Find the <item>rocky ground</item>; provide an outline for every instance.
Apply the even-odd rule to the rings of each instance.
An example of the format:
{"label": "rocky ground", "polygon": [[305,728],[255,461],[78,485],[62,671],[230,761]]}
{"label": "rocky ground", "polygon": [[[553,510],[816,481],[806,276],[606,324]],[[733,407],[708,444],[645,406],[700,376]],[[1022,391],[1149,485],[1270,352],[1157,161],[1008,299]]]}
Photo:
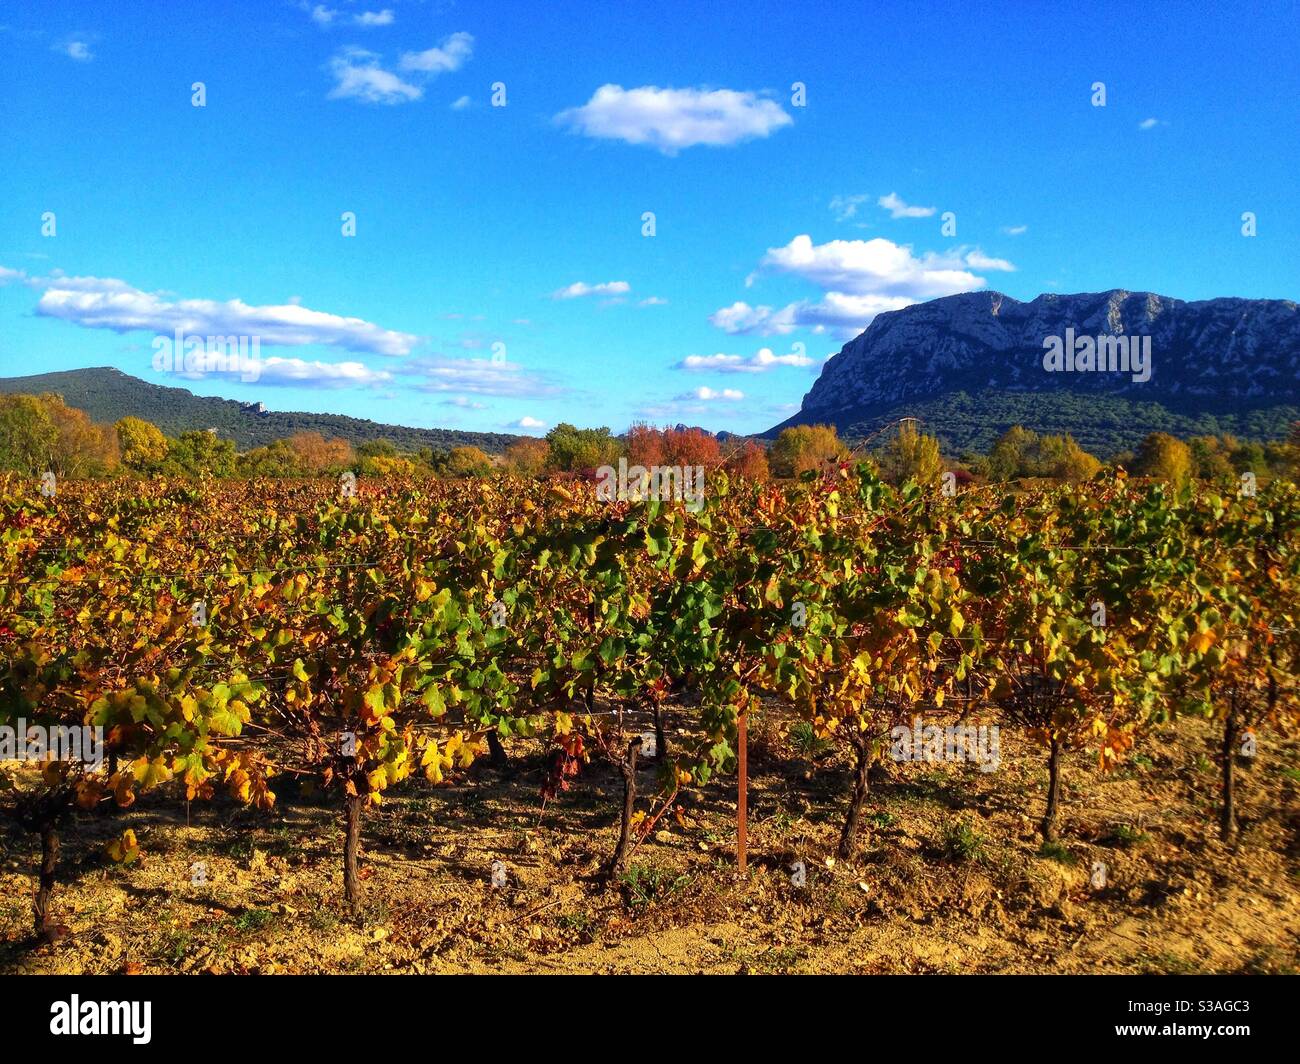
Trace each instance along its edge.
{"label": "rocky ground", "polygon": [[[1129,765],[1104,775],[1085,750],[1067,758],[1062,841],[1044,849],[1035,832],[1047,778],[1041,750],[1004,731],[1001,768],[986,774],[967,764],[896,764],[874,785],[857,859],[833,860],[848,777],[842,758],[769,717],[751,725],[750,871],[742,878],[734,866],[735,779],[685,794],[632,855],[622,879],[605,886],[597,874],[615,839],[619,785],[609,765],[588,765],[572,790],[541,807],[541,749],[516,741],[506,770],[477,766],[465,782],[437,790],[409,782],[367,816],[363,865],[364,913],[355,919],[342,907],[339,811],[289,792],[269,816],[214,802],[186,808],[158,795],[127,811],[82,814],[67,832],[57,914],[73,933],[54,944],[37,945],[29,935],[34,840],[11,830],[0,839],[0,971],[49,973],[608,972],[1295,972],[1300,966],[1300,743],[1262,735],[1256,758],[1239,760],[1242,839],[1231,849],[1217,840],[1218,777],[1212,733],[1198,721],[1149,738]],[[130,866],[113,864],[103,844],[129,826],[139,835],[142,856]],[[492,886],[492,865],[505,865],[505,885]]]}

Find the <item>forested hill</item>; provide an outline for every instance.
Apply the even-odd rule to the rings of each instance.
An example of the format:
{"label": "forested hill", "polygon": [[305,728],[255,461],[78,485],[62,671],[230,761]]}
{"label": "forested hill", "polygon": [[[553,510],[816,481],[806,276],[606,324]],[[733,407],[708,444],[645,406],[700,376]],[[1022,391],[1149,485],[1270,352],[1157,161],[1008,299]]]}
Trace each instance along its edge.
{"label": "forested hill", "polygon": [[215,429],[221,437],[233,440],[241,451],[301,432],[319,432],[322,436],[345,439],[354,446],[369,440],[387,439],[402,451],[474,445],[489,453],[501,453],[518,435],[439,429],[424,429],[386,424],[342,415],[291,411],[258,411],[255,405],[222,398],[196,396],[187,389],[154,385],[107,366],[18,377],[0,378],[0,393],[59,393],[68,405],[82,409],[95,421],[109,423],[129,414],[150,421],[172,437],[185,431]]}

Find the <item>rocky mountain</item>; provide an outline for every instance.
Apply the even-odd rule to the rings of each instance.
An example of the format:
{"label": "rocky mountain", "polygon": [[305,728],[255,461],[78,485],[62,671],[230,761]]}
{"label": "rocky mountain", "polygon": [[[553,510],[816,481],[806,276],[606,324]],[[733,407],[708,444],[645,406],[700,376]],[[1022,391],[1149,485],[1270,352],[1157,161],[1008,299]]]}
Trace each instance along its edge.
{"label": "rocky mountain", "polygon": [[985,447],[1014,422],[1042,432],[1072,432],[1083,445],[1104,454],[1132,447],[1151,430],[1171,431],[1181,436],[1224,431],[1254,438],[1277,438],[1300,416],[1300,309],[1293,301],[1231,298],[1188,302],[1152,293],[1115,290],[1089,294],[1044,294],[1026,303],[993,291],[955,295],[881,314],[827,363],[796,415],[769,431],[769,436],[792,424],[833,423],[848,437],[862,437],[904,415],[919,417],[954,450]]}
{"label": "rocky mountain", "polygon": [[220,436],[233,440],[241,451],[302,431],[314,431],[328,437],[343,438],[355,446],[368,440],[387,439],[402,450],[476,445],[489,453],[498,453],[520,437],[514,435],[391,425],[342,415],[268,410],[263,403],[197,396],[186,389],[153,385],[109,366],[20,377],[0,378],[0,393],[59,393],[68,405],[85,410],[94,421],[109,423],[128,415],[145,418],[173,437],[185,431],[215,429]]}

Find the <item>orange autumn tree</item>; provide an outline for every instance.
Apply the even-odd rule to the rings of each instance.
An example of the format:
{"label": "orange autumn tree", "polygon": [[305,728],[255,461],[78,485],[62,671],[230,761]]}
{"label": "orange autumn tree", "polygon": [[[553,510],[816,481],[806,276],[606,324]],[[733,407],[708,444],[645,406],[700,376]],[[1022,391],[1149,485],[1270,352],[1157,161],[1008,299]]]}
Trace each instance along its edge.
{"label": "orange autumn tree", "polygon": [[629,429],[625,438],[628,464],[648,469],[654,466],[702,466],[706,469],[716,469],[723,465],[724,457],[718,440],[711,434],[700,428],[676,428],[658,429],[643,422],[635,422]]}
{"label": "orange autumn tree", "polygon": [[722,455],[720,445],[715,437],[699,428],[667,429],[663,435],[663,464],[685,467],[700,466],[710,470],[722,466]]}
{"label": "orange autumn tree", "polygon": [[346,440],[336,438],[327,440],[318,432],[298,432],[289,438],[288,443],[298,462],[300,471],[307,473],[318,473],[345,468],[353,462],[353,450]]}
{"label": "orange autumn tree", "polygon": [[544,473],[549,453],[549,444],[543,439],[523,438],[510,445],[504,453],[504,461],[507,469],[516,475],[527,478],[536,478]]}
{"label": "orange autumn tree", "polygon": [[732,449],[725,459],[725,469],[730,474],[755,481],[766,481],[770,475],[768,459],[765,449],[753,440],[745,440],[741,445]]}
{"label": "orange autumn tree", "polygon": [[656,465],[664,464],[665,449],[663,432],[644,422],[635,422],[630,427],[626,435],[626,445],[629,465],[639,465],[646,468]]}

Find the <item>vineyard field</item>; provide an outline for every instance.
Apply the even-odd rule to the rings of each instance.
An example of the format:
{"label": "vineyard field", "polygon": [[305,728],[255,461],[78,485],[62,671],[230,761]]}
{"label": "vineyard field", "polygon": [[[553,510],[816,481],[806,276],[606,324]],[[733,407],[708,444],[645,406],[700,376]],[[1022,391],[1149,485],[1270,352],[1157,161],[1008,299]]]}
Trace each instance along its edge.
{"label": "vineyard field", "polygon": [[0,481],[0,727],[86,737],[76,756],[42,757],[12,746],[0,761],[0,968],[12,972],[1292,972],[1300,962],[1300,736],[1300,509],[1289,481],[1236,492],[1135,481],[1110,471],[1081,486],[886,485],[868,466],[845,465],[771,485],[715,475],[703,503],[602,500],[589,480],[363,478],[276,480]]}

